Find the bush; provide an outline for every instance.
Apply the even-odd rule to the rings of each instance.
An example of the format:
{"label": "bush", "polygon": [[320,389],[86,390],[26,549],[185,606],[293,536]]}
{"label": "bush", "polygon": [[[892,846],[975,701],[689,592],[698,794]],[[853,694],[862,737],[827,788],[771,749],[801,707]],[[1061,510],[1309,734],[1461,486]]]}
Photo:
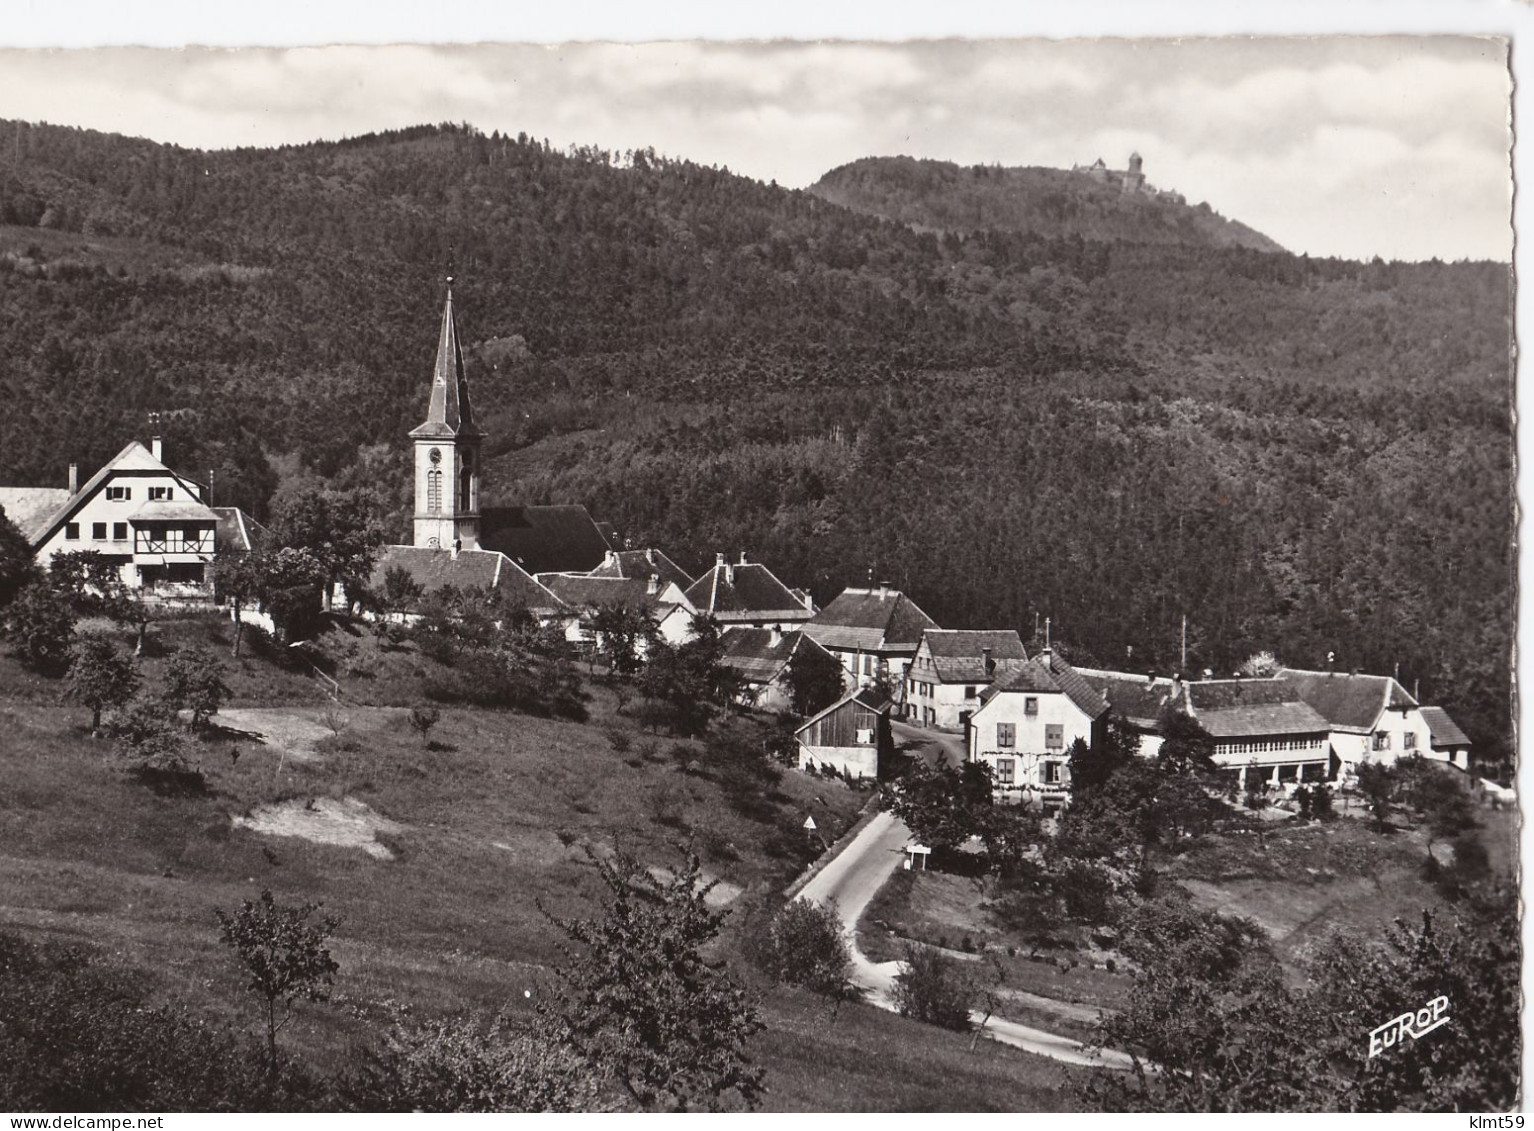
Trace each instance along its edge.
{"label": "bush", "polygon": [[931,948],[911,944],[907,947],[901,971],[896,977],[894,987],[894,1001],[901,1016],[961,1032],[972,1027],[969,1015],[972,988],[960,973],[956,964]]}
{"label": "bush", "polygon": [[625,731],[614,728],[610,728],[605,732],[612,749],[619,754],[625,753],[630,749],[631,743],[630,735]]}
{"label": "bush", "polygon": [[367,1053],[364,1066],[345,1088],[350,1106],[367,1111],[428,1112],[567,1112],[591,1110],[598,1100],[595,1076],[583,1063],[544,1034],[513,1030],[501,1016],[485,1024],[470,1017],[411,1025],[399,1020],[385,1035],[381,1049]]}
{"label": "bush", "polygon": [[839,998],[848,996],[851,990],[849,975],[851,961],[839,918],[831,907],[796,899],[780,909],[768,926],[760,955],[762,967],[778,980],[804,986],[816,992]]}

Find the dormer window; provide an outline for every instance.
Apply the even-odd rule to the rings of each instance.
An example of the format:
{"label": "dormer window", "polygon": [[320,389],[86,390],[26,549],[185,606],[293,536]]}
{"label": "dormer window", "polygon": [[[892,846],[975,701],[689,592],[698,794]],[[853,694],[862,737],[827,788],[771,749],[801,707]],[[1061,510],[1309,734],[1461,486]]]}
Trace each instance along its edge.
{"label": "dormer window", "polygon": [[168,486],[150,486],[148,489],[148,497],[150,501],[170,501],[172,497],[172,488]]}
{"label": "dormer window", "polygon": [[131,487],[125,486],[108,486],[106,489],[106,498],[110,501],[127,501],[131,499]]}

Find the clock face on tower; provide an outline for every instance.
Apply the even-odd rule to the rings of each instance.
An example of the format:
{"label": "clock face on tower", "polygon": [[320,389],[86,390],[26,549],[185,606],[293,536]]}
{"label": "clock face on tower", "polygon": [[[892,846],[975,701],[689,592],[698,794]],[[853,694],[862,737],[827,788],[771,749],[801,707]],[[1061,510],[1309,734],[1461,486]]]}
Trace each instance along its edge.
{"label": "clock face on tower", "polygon": [[442,457],[440,449],[433,447],[429,453],[429,460],[433,465],[440,464]]}
{"label": "clock face on tower", "polygon": [[427,548],[438,549],[441,549],[440,541],[438,537],[433,536],[427,539]]}

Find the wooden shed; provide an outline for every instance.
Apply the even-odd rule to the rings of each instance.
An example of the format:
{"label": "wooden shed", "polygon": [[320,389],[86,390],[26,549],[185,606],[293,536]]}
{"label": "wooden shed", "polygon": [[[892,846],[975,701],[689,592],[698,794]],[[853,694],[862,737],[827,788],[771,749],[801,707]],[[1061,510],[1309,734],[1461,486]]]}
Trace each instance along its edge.
{"label": "wooden shed", "polygon": [[876,778],[882,763],[892,755],[894,748],[890,719],[892,699],[870,686],[848,695],[805,722],[795,733],[800,747],[798,763],[802,770],[830,770],[854,778]]}

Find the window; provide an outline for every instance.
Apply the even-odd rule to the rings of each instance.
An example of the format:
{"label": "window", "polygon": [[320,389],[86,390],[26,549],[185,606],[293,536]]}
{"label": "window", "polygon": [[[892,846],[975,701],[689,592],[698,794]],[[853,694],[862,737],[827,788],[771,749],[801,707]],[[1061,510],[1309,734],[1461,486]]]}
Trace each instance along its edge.
{"label": "window", "polygon": [[1376,751],[1386,751],[1390,749],[1390,736],[1388,732],[1382,731],[1378,731],[1374,733],[1373,748]]}
{"label": "window", "polygon": [[427,472],[427,512],[439,513],[442,508],[442,472],[436,467]]}
{"label": "window", "polygon": [[128,540],[128,524],[125,522],[117,522],[113,524],[112,540],[119,542]]}
{"label": "window", "polygon": [[1403,749],[1408,750],[1415,750],[1417,745],[1417,733],[1408,731],[1403,734]]}
{"label": "window", "polygon": [[150,486],[148,489],[148,497],[150,501],[169,501],[172,497],[172,488],[167,486]]}
{"label": "window", "polygon": [[856,728],[855,741],[857,745],[872,745],[874,741],[873,737],[874,733],[871,728]]}
{"label": "window", "polygon": [[1030,716],[1037,716],[1038,712],[1038,697],[1025,697],[1025,715]]}
{"label": "window", "polygon": [[107,524],[104,522],[97,522],[92,524],[92,540],[97,541],[105,541],[107,538]]}
{"label": "window", "polygon": [[199,526],[190,524],[184,527],[183,536],[185,540],[192,542],[199,542],[202,536],[202,530]]}
{"label": "window", "polygon": [[80,524],[76,522],[65,523],[65,536],[66,540],[78,540],[80,537]]}
{"label": "window", "polygon": [[1015,782],[1015,759],[1011,757],[1000,757],[995,760],[996,781],[998,785],[1011,788]]}
{"label": "window", "polygon": [[1063,738],[1063,724],[1046,724],[1045,728],[1046,736],[1046,747],[1050,749],[1062,749],[1064,745]]}
{"label": "window", "polygon": [[999,748],[1014,748],[1016,744],[1015,723],[997,723],[996,743]]}
{"label": "window", "polygon": [[1058,761],[1046,760],[1041,763],[1042,782],[1047,785],[1062,783],[1062,764]]}
{"label": "window", "polygon": [[966,685],[964,691],[964,698],[974,698],[976,694],[976,687],[973,685]]}
{"label": "window", "polygon": [[106,488],[106,498],[110,501],[125,501],[131,499],[131,487],[123,486],[110,486]]}

